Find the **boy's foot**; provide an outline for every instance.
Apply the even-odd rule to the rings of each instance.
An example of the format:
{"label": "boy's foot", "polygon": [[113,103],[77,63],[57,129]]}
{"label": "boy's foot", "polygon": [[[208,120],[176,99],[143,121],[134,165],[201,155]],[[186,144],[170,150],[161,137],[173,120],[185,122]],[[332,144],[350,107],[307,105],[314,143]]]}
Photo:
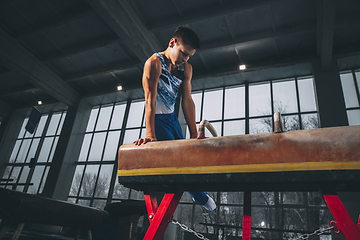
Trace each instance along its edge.
{"label": "boy's foot", "polygon": [[215,210],[216,208],[216,204],[214,200],[209,196],[208,197],[208,201],[203,205],[202,205],[206,210],[211,211]]}
{"label": "boy's foot", "polygon": [[216,204],[214,200],[207,194],[204,192],[190,192],[190,193],[193,197],[193,201],[203,206],[206,210],[211,211],[213,211],[215,208],[216,210]]}

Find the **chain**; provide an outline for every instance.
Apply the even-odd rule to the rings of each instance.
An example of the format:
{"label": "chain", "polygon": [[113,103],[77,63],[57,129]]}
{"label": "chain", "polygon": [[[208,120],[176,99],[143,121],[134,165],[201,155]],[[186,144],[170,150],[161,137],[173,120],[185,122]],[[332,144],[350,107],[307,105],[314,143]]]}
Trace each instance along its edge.
{"label": "chain", "polygon": [[334,226],[329,227],[324,229],[319,229],[310,234],[307,234],[301,235],[298,237],[290,239],[291,240],[305,240],[310,238],[310,236],[317,235],[321,235],[334,228]]}
{"label": "chain", "polygon": [[[311,236],[316,235],[321,235],[332,229],[334,229],[335,226],[330,226],[330,227],[323,229],[319,229],[310,234],[306,234],[300,235],[301,236],[294,238],[289,239],[291,240],[306,240],[310,238]],[[185,225],[180,223],[176,220],[172,219],[171,222],[172,223],[175,225],[179,225],[182,229],[193,234],[200,239],[205,240],[210,240],[198,232],[196,232]]]}
{"label": "chain", "polygon": [[171,222],[172,223],[176,225],[178,225],[184,230],[188,232],[192,233],[197,237],[200,239],[205,240],[210,240],[201,234],[197,232],[196,232],[185,225],[180,223],[176,220],[172,219]]}

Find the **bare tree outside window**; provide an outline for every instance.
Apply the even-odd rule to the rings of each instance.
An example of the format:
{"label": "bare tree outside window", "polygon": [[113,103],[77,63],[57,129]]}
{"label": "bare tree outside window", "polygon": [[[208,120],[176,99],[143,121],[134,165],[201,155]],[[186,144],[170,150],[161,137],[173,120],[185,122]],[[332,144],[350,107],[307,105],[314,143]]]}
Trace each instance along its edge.
{"label": "bare tree outside window", "polygon": [[[107,198],[106,194],[107,195],[110,183],[110,176],[99,176],[98,180],[97,178],[97,174],[95,173],[84,173],[83,179],[81,173],[76,173],[74,177],[73,184],[70,190],[70,195],[73,196],[77,196],[79,187],[80,189],[80,193],[79,195],[88,197],[92,197],[93,195]],[[103,208],[103,205],[99,206],[96,206],[95,202],[91,205],[94,207],[98,207]],[[95,186],[96,183],[96,188]]]}
{"label": "bare tree outside window", "polygon": [[[254,128],[253,127],[252,133],[266,133],[264,132],[271,133],[272,131],[273,123],[273,119],[270,117],[266,117],[264,118],[256,119],[258,123]],[[283,121],[284,129],[284,131],[291,131],[300,130],[300,122],[299,115],[297,114],[295,115],[287,115],[282,117]],[[318,119],[316,114],[307,114],[302,116],[302,129],[314,129],[319,127]],[[288,112],[287,111],[287,105],[282,103],[281,101],[274,101],[274,112],[279,112],[280,114]],[[263,113],[259,115],[266,115]]]}

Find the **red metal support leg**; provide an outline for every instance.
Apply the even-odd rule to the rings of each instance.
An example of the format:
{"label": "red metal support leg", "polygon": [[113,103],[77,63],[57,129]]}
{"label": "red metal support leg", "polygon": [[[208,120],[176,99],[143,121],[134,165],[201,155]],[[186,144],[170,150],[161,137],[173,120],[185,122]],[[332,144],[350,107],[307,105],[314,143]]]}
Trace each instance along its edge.
{"label": "red metal support leg", "polygon": [[330,211],[336,223],[336,225],[339,231],[341,231],[347,240],[351,240],[360,239],[360,232],[357,226],[352,220],[342,202],[336,193],[332,191],[321,191],[321,192]]}
{"label": "red metal support leg", "polygon": [[159,207],[157,207],[157,203],[156,198],[152,189],[144,193],[147,208],[149,217],[150,225],[143,240],[161,240],[169,223],[172,219],[174,213],[184,191],[180,188],[175,191],[170,193],[166,193],[163,198]]}
{"label": "red metal support leg", "polygon": [[244,199],[243,218],[243,225],[242,240],[250,240],[251,238],[251,192],[249,191],[245,191],[244,194]]}
{"label": "red metal support leg", "polygon": [[157,198],[156,200],[155,192],[151,189],[146,190],[148,191],[144,191],[144,195],[146,206],[147,209],[149,222],[152,223],[152,222],[157,211],[158,207]]}

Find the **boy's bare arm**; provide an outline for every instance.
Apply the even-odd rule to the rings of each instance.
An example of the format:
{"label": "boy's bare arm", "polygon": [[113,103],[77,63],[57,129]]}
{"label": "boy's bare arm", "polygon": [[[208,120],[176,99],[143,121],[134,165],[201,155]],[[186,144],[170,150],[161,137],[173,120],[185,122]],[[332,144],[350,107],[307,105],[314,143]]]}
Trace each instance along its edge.
{"label": "boy's bare arm", "polygon": [[156,141],[155,128],[154,129],[155,115],[155,102],[157,94],[157,90],[158,80],[160,76],[161,72],[161,67],[159,59],[154,56],[148,59],[145,64],[143,73],[142,82],[143,87],[145,96],[145,110],[146,132],[146,137],[143,139],[139,139],[134,142],[134,144],[139,145],[144,144],[151,141]]}
{"label": "boy's bare arm", "polygon": [[195,115],[195,105],[191,96],[191,92],[192,86],[191,87],[192,70],[192,66],[186,62],[185,66],[183,87],[182,106],[183,111],[185,118],[186,121],[189,128],[190,134],[190,138],[196,138],[197,136],[196,124]]}

